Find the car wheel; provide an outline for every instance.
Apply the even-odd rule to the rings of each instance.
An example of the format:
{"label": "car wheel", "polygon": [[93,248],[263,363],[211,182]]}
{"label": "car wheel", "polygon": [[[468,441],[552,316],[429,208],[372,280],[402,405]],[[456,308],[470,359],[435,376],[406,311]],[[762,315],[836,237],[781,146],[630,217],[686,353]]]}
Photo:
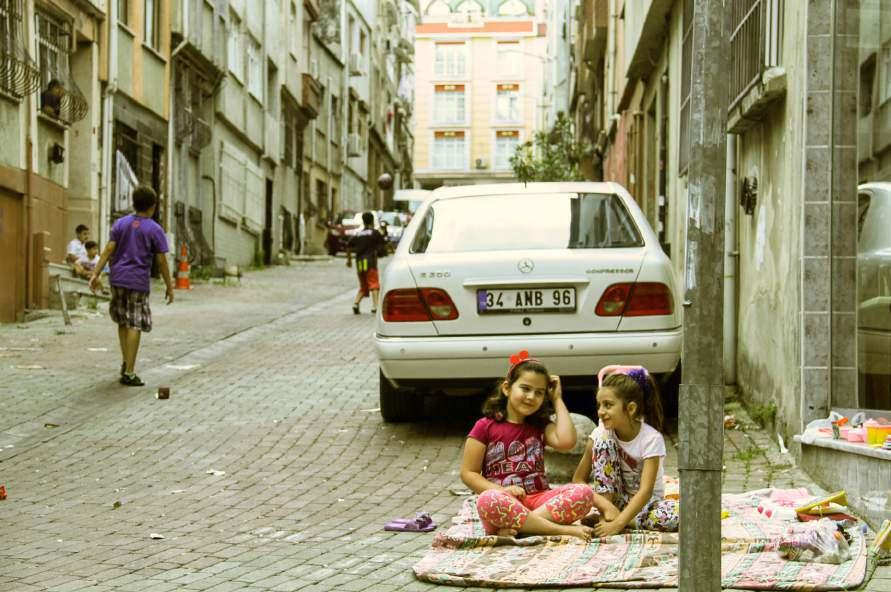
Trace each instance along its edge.
{"label": "car wheel", "polygon": [[413,393],[407,393],[394,388],[379,369],[379,378],[380,412],[384,422],[401,422],[419,419],[423,408],[423,398]]}

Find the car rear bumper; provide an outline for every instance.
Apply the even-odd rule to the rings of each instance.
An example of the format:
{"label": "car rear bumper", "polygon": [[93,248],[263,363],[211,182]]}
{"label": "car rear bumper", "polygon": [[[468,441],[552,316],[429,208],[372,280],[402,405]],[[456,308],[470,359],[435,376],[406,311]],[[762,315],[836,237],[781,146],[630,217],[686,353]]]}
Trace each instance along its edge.
{"label": "car rear bumper", "polygon": [[429,380],[470,379],[489,379],[501,376],[505,373],[510,355],[525,349],[548,365],[549,371],[564,376],[591,376],[604,366],[612,364],[641,364],[653,374],[671,373],[677,367],[682,349],[682,328],[649,332],[630,332],[524,335],[490,337],[472,336],[450,337],[387,337],[375,334],[375,347],[382,373],[398,387],[400,381],[412,382]]}

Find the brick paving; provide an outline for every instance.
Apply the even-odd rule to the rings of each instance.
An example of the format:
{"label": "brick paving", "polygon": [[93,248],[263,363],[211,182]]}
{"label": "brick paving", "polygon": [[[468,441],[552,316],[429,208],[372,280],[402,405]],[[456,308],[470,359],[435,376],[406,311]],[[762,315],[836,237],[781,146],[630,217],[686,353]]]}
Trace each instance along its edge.
{"label": "brick paving", "polygon": [[[426,508],[442,524],[457,512],[463,498],[448,491],[457,484],[461,443],[474,419],[455,415],[400,425],[382,424],[377,409],[377,367],[371,346],[372,316],[350,313],[354,274],[338,260],[297,264],[248,274],[239,289],[203,284],[166,308],[155,293],[156,328],[144,341],[139,370],[149,387],[129,390],[114,383],[119,360],[113,325],[105,316],[79,312],[74,326],[66,330],[56,316],[23,325],[0,326],[0,483],[6,484],[10,497],[0,505],[0,591],[290,591],[366,590],[379,592],[453,590],[416,581],[410,569],[428,547],[433,535],[383,532],[385,521]],[[781,454],[768,434],[754,428],[727,432],[724,491],[741,491],[769,485],[816,487]],[[891,570],[882,567],[866,590],[891,591]],[[153,387],[170,385],[171,400],[155,400]],[[671,445],[666,471],[676,474],[676,454]],[[740,422],[752,425],[740,410]]]}

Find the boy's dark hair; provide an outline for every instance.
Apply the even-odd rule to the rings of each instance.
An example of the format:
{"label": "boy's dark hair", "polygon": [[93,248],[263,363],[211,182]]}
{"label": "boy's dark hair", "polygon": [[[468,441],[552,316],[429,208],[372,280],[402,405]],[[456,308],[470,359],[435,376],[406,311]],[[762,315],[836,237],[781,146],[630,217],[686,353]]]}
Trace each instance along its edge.
{"label": "boy's dark hair", "polygon": [[49,82],[46,89],[60,88],[64,88],[60,80],[55,78],[54,78],[49,81]]}
{"label": "boy's dark hair", "polygon": [[150,186],[140,185],[133,191],[132,197],[134,209],[138,212],[146,212],[157,204],[157,197],[155,191]]}
{"label": "boy's dark hair", "polygon": [[634,402],[648,424],[658,431],[662,432],[664,419],[661,398],[655,382],[649,374],[646,375],[646,383],[648,387],[645,391],[637,381],[629,375],[617,372],[609,375],[603,379],[601,388],[609,388],[623,403],[623,408],[627,408],[628,403]]}
{"label": "boy's dark hair", "polygon": [[79,224],[76,228],[75,230],[76,234],[79,234],[84,231],[89,230],[87,226],[83,224]]}
{"label": "boy's dark hair", "polygon": [[[528,359],[512,366],[504,380],[499,380],[493,391],[484,402],[482,409],[483,415],[497,421],[505,421],[507,414],[507,398],[502,391],[502,385],[506,382],[509,389],[523,373],[530,372],[543,375],[547,381],[550,377],[548,370],[540,361],[533,359]],[[550,397],[546,394],[541,407],[533,414],[526,417],[526,423],[543,429],[549,422],[553,411]]]}
{"label": "boy's dark hair", "polygon": [[98,243],[95,241],[91,240],[84,243],[84,248],[87,250],[98,247]]}
{"label": "boy's dark hair", "polygon": [[365,211],[367,212],[363,212],[362,217],[363,224],[366,226],[372,226],[374,223],[374,215],[369,211]]}

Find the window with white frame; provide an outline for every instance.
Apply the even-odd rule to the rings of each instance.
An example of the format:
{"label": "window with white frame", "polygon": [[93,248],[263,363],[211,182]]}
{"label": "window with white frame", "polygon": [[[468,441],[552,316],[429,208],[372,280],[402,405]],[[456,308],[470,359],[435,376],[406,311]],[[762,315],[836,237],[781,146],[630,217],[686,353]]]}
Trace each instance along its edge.
{"label": "window with white frame", "polygon": [[247,45],[247,83],[248,91],[257,99],[262,100],[263,94],[263,70],[262,51],[259,43],[251,37],[247,36],[245,40]]}
{"label": "window with white frame", "polygon": [[434,76],[444,78],[464,77],[466,73],[466,43],[437,43],[435,46],[434,69]]}
{"label": "window with white frame", "polygon": [[880,104],[891,98],[891,40],[882,46],[881,51],[880,65],[881,81]]}
{"label": "window with white frame", "polygon": [[129,0],[117,0],[117,19],[119,23],[129,27],[130,24],[130,5]]}
{"label": "window with white frame", "polygon": [[520,43],[515,41],[513,42],[497,42],[497,60],[498,76],[504,78],[519,76],[521,67],[521,60]]}
{"label": "window with white frame", "polygon": [[520,0],[507,0],[501,4],[498,9],[498,14],[501,16],[510,16],[515,17],[528,16],[529,12],[527,6]]}
{"label": "window with white frame", "polygon": [[160,50],[160,12],[158,4],[155,0],[144,0],[144,43],[155,50]]}
{"label": "window with white frame", "polygon": [[435,85],[434,99],[433,104],[433,119],[435,123],[444,124],[462,124],[466,122],[465,97],[465,85],[450,85]]}
{"label": "window with white frame", "polygon": [[496,132],[494,159],[494,169],[511,169],[510,157],[513,156],[516,148],[519,144],[519,130],[500,130]]}
{"label": "window with white frame", "polygon": [[297,34],[298,29],[297,16],[297,7],[295,3],[291,1],[290,6],[289,28],[288,31],[290,52],[292,56],[297,57],[299,50],[299,44],[298,46],[299,37]]}
{"label": "window with white frame", "polygon": [[68,41],[71,35],[66,25],[42,12],[38,11],[35,15],[37,34],[37,48],[42,88],[46,88],[52,80],[66,77],[68,70]]}
{"label": "window with white frame", "polygon": [[228,36],[228,66],[229,70],[239,81],[243,81],[244,73],[244,67],[242,55],[241,24],[241,20],[233,14],[230,14],[230,18]]}
{"label": "window with white frame", "polygon": [[436,131],[434,136],[432,155],[432,165],[434,169],[467,169],[467,156],[465,132],[461,131]]}
{"label": "window with white frame", "polygon": [[521,110],[520,107],[520,89],[518,84],[497,84],[496,105],[496,120],[500,122],[519,122]]}

